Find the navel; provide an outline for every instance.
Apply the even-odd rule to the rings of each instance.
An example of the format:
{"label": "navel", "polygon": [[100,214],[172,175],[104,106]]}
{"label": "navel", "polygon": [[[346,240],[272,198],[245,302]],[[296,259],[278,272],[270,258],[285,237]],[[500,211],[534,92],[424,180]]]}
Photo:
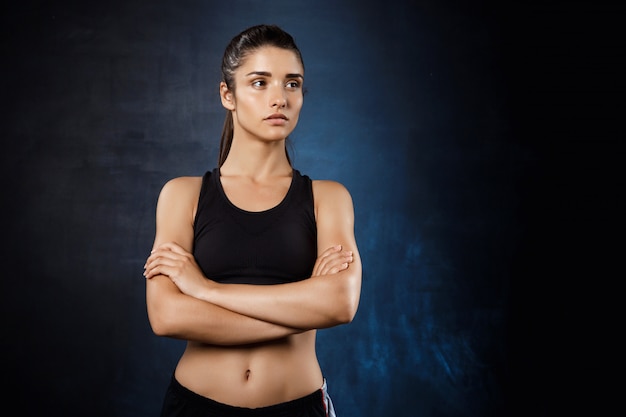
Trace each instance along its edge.
{"label": "navel", "polygon": [[245,375],[245,377],[246,381],[250,379],[251,372],[248,368],[248,370],[246,370]]}

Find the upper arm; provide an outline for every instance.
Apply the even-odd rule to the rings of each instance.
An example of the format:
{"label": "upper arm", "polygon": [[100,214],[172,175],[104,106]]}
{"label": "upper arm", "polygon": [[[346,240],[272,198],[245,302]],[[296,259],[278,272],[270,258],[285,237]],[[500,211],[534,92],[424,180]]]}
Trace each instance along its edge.
{"label": "upper arm", "polygon": [[313,187],[318,240],[318,254],[334,245],[341,245],[343,249],[353,251],[353,262],[349,264],[349,268],[338,275],[346,278],[346,293],[350,300],[353,310],[356,311],[360,294],[362,271],[362,266],[354,231],[355,218],[352,198],[348,190],[340,183],[333,181],[313,181]]}
{"label": "upper arm", "polygon": [[315,210],[318,238],[318,252],[320,253],[329,247],[340,244],[347,250],[358,252],[354,232],[354,210],[351,196],[347,189],[340,183],[333,181],[314,181],[313,186],[315,205]]}
{"label": "upper arm", "polygon": [[168,181],[162,188],[158,199],[156,213],[156,230],[153,248],[165,242],[175,242],[191,253],[193,246],[193,224],[198,201],[202,177],[180,177]]}
{"label": "upper arm", "polygon": [[[156,228],[153,249],[162,243],[175,242],[191,253],[193,246],[193,224],[201,183],[201,177],[180,177],[168,181],[162,188],[158,199],[156,211]],[[178,288],[168,277],[156,276],[146,281],[146,300],[149,318],[153,328],[158,327],[170,315],[165,313],[168,306],[172,306],[171,297],[180,297],[182,294]]]}

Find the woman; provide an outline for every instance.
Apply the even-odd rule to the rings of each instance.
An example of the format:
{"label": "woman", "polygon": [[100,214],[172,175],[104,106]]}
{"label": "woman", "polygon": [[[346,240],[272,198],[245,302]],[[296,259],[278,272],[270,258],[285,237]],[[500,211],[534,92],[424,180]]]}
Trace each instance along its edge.
{"label": "woman", "polygon": [[361,263],[354,235],[354,214],[351,196],[344,186],[334,181],[312,180],[293,168],[286,147],[287,138],[296,126],[303,101],[304,66],[300,52],[289,34],[274,25],[260,25],[245,30],[230,42],[224,53],[219,93],[227,114],[221,141],[218,166],[201,177],[179,177],[166,183],[160,193],[157,205],[155,243],[145,265],[147,309],[154,334],[187,340],[186,348],[176,367],[163,405],[162,416],[332,416],[334,412],[315,352],[316,330],[351,322],[358,307],[361,283]]}

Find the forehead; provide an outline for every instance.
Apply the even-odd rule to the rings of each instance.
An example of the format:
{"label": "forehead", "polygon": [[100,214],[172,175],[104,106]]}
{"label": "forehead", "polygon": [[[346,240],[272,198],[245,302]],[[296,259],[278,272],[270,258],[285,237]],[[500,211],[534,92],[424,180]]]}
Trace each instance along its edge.
{"label": "forehead", "polygon": [[283,73],[303,73],[303,68],[297,54],[293,51],[286,49],[270,46],[265,46],[251,52],[245,59],[239,68],[239,72],[245,75],[250,72],[257,71],[271,72],[273,74],[279,75]]}

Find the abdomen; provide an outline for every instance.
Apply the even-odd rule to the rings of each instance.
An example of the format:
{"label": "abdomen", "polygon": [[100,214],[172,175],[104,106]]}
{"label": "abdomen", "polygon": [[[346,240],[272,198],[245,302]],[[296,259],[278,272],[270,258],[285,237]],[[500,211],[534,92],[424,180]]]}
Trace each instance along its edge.
{"label": "abdomen", "polygon": [[321,387],[323,378],[315,352],[315,329],[304,333],[290,336],[276,341],[251,345],[223,347],[190,342],[179,362],[175,372],[177,381],[190,390],[219,402],[235,406],[252,408],[266,406],[288,401],[308,395]]}

